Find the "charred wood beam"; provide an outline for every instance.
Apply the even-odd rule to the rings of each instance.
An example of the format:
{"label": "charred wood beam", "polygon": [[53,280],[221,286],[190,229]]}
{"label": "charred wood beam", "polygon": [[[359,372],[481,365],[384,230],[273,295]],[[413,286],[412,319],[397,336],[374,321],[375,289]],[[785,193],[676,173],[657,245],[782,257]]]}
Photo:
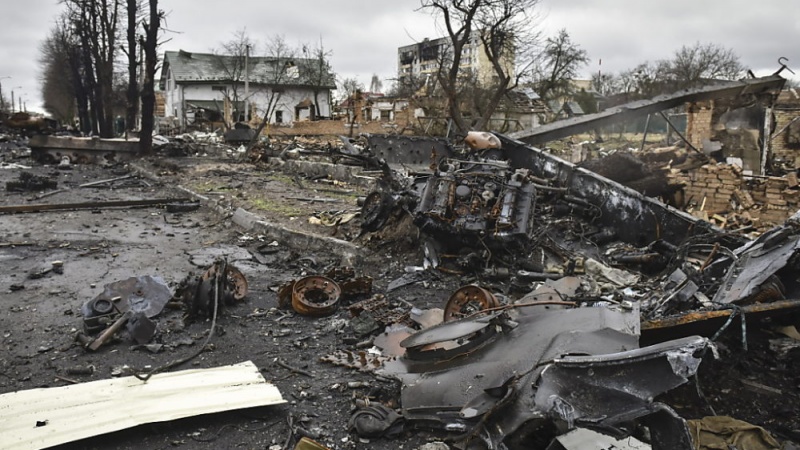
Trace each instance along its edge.
{"label": "charred wood beam", "polygon": [[682,90],[671,94],[660,95],[650,99],[636,101],[614,107],[598,113],[562,120],[528,130],[511,134],[510,137],[514,138],[529,144],[538,144],[566,137],[608,125],[624,121],[678,106],[688,102],[700,101],[732,96],[740,96],[748,94],[761,94],[766,92],[779,91],[785,83],[785,78],[775,75],[754,79],[749,79],[691,89]]}
{"label": "charred wood beam", "polygon": [[35,212],[58,210],[100,209],[126,207],[138,207],[163,205],[171,203],[177,203],[191,201],[187,198],[165,198],[163,199],[129,200],[117,201],[95,202],[76,203],[54,204],[6,205],[8,206],[0,206],[0,214],[10,213]]}
{"label": "charred wood beam", "polygon": [[[642,321],[641,328],[643,345],[692,335],[711,336],[715,334],[736,311],[732,309],[718,309],[705,311],[692,311],[674,316]],[[741,312],[746,316],[748,322],[752,319],[761,319],[769,317],[786,317],[793,313],[800,312],[800,299],[789,299],[763,303],[757,303],[740,307]],[[737,327],[736,322],[732,326]]]}

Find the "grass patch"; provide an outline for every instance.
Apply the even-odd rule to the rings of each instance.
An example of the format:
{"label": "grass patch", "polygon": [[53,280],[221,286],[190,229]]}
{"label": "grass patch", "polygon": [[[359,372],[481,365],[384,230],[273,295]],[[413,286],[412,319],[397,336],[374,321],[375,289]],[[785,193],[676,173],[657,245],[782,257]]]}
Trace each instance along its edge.
{"label": "grass patch", "polygon": [[187,187],[196,192],[202,193],[203,192],[219,191],[224,190],[230,190],[229,186],[211,182],[212,181],[202,181],[200,182],[196,182],[188,183]]}
{"label": "grass patch", "polygon": [[249,200],[255,210],[267,211],[289,217],[296,217],[303,214],[302,210],[286,202],[263,198],[254,198]]}
{"label": "grass patch", "polygon": [[271,174],[267,177],[268,181],[273,181],[281,183],[285,185],[292,185],[296,184],[293,178],[287,174],[280,172]]}

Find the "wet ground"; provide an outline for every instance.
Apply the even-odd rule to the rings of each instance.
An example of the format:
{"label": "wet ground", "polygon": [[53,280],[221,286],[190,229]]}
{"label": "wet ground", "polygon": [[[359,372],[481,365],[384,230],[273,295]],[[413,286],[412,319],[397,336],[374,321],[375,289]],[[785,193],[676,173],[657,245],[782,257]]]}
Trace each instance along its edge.
{"label": "wet ground", "polygon": [[[345,308],[326,318],[309,318],[278,308],[277,289],[289,280],[340,266],[340,256],[320,248],[292,248],[255,233],[246,233],[207,207],[188,213],[169,213],[162,207],[154,207],[5,214],[0,218],[0,332],[0,393],[98,380],[159,366],[197,352],[208,336],[210,321],[183,322],[184,311],[167,309],[157,317],[158,332],[154,342],[163,345],[157,354],[121,339],[92,354],[73,341],[81,326],[80,305],[99,294],[107,283],[143,275],[161,276],[173,290],[190,273],[197,274],[222,255],[246,274],[251,290],[245,301],[221,311],[215,332],[204,353],[178,368],[208,368],[250,360],[260,368],[265,378],[278,386],[288,404],[204,416],[143,426],[70,444],[64,448],[98,449],[183,448],[292,448],[299,437],[307,434],[333,449],[414,449],[438,436],[428,432],[408,431],[393,439],[364,440],[347,431],[347,421],[357,401],[368,398],[397,406],[399,387],[396,382],[321,362],[319,358],[338,349],[353,349],[362,339],[348,327],[349,313]],[[208,159],[154,160],[140,162],[155,172],[164,171],[162,181],[134,177],[103,187],[79,188],[84,183],[136,174],[127,165],[76,166],[64,171],[22,159],[15,161],[33,167],[26,171],[57,182],[57,188],[43,191],[68,190],[37,199],[44,191],[4,192],[0,205],[16,205],[184,197],[177,184],[188,186],[208,196],[227,196],[272,221],[328,235],[353,236],[355,230],[308,224],[307,219],[323,210],[356,209],[357,186],[323,187],[352,193],[314,191],[312,182],[272,169],[258,169],[227,159]],[[800,440],[797,350],[782,355],[769,348],[769,341],[777,337],[767,324],[748,323],[748,352],[741,350],[740,328],[734,324],[722,340],[721,359],[700,365],[700,387],[708,402],[702,400],[691,382],[663,398],[687,418],[701,417],[715,411],[765,427],[782,439]],[[358,240],[365,245],[366,257],[355,271],[374,278],[374,292],[384,293],[390,282],[403,275],[405,267],[422,263],[412,226],[404,232],[375,235]],[[392,291],[390,301],[422,308],[441,307],[455,289],[474,280],[443,274]],[[23,169],[0,169],[0,187],[18,178]],[[290,198],[324,198],[340,200],[333,205]],[[63,273],[52,270],[54,261],[63,261]],[[75,369],[91,368],[93,374],[74,374]]]}
{"label": "wet ground", "polygon": [[[150,207],[10,214],[1,216],[0,249],[0,328],[3,340],[0,355],[0,393],[43,387],[53,387],[108,378],[117,373],[148,369],[192,354],[205,341],[210,325],[206,320],[183,325],[183,311],[166,310],[157,317],[158,333],[153,342],[165,345],[156,354],[125,341],[115,342],[92,354],[73,341],[75,335],[82,327],[80,305],[101,293],[105,284],[135,276],[150,275],[162,277],[173,290],[190,273],[198,274],[218,257],[224,256],[247,276],[250,292],[245,301],[221,312],[214,337],[205,352],[180,368],[207,368],[250,360],[260,367],[265,378],[279,387],[288,405],[219,414],[145,426],[72,444],[66,448],[264,448],[288,442],[290,417],[299,439],[305,433],[334,448],[397,448],[398,441],[362,442],[347,431],[347,422],[357,397],[397,398],[396,383],[320,362],[319,357],[344,346],[349,336],[345,326],[349,313],[343,310],[328,318],[313,319],[277,309],[276,288],[293,278],[339,265],[339,257],[317,249],[291,249],[277,242],[259,263],[247,249],[272,242],[242,232],[225,219],[204,208],[190,213],[168,214],[163,207]],[[181,197],[186,193],[171,189],[171,185],[137,177],[113,184],[115,188],[79,188],[79,184],[133,174],[128,166],[74,166],[68,171],[24,161],[33,168],[25,171],[57,181],[57,188],[69,190],[36,200],[43,192],[5,192],[0,205],[19,205]],[[377,264],[365,265],[376,279],[376,289],[385,289],[389,272],[402,270],[389,254],[374,256]],[[418,304],[438,303],[450,288],[433,282],[420,293],[408,288],[401,297]],[[17,179],[22,169],[0,170],[0,186]],[[403,438],[408,449],[425,440],[424,433]],[[50,271],[37,277],[56,261],[63,261],[63,273]],[[76,370],[92,367],[92,375],[71,374]],[[280,364],[303,371],[296,374]],[[351,389],[349,382],[364,382]]]}

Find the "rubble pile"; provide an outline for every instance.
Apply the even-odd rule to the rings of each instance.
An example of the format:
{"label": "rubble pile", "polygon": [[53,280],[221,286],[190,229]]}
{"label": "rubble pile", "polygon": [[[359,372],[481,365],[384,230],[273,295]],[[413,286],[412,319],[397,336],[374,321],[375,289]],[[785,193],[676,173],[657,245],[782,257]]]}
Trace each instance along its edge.
{"label": "rubble pile", "polygon": [[[800,214],[752,239],[736,231],[756,221],[733,224],[732,215],[755,214],[761,198],[727,166],[705,165],[695,177],[695,211],[729,220],[722,228],[674,209],[583,167],[574,166],[505,136],[482,133],[465,140],[465,146],[419,137],[367,136],[335,142],[300,139],[270,141],[268,158],[291,159],[326,168],[352,164],[372,169],[373,190],[361,199],[361,209],[313,214],[314,224],[333,228],[351,223],[359,235],[351,242],[287,231],[277,237],[237,233],[234,247],[218,251],[213,240],[197,237],[205,227],[192,222],[180,240],[214,255],[213,262],[191,262],[204,270],[174,286],[157,276],[138,275],[108,283],[99,296],[81,298],[78,350],[85,356],[127,358],[123,341],[139,354],[140,366],[115,368],[114,375],[132,375],[112,384],[132,402],[142,400],[133,390],[188,376],[179,389],[197,389],[210,412],[251,405],[245,397],[224,408],[201,378],[234,369],[230,366],[165,373],[191,360],[197,365],[218,359],[256,362],[236,364],[236,373],[251,371],[253,385],[265,386],[262,374],[272,376],[291,402],[270,417],[289,434],[257,443],[268,448],[379,448],[540,449],[577,448],[573,440],[606,441],[609,448],[691,449],[723,419],[686,421],[686,403],[704,405],[700,372],[750,345],[749,332],[792,321],[800,307]],[[217,161],[206,171],[216,177],[202,194],[244,198],[243,188],[267,189],[262,164],[250,173]],[[180,222],[200,204],[160,200],[165,211],[143,213],[159,220],[139,237],[150,237]],[[224,147],[215,137],[192,135],[166,141],[178,154],[200,158],[204,145]],[[620,154],[615,160],[631,162],[625,183],[653,179],[656,172]],[[774,349],[791,360],[800,347],[773,335]],[[222,433],[204,428],[184,434],[199,442],[206,432],[216,440]],[[196,344],[188,356],[167,358],[161,353]],[[79,185],[94,187],[128,179],[128,175]],[[330,195],[356,194],[321,182]],[[323,202],[321,198],[286,196],[283,201]],[[286,182],[303,187],[307,179],[293,173]],[[153,410],[137,423],[164,419]],[[681,402],[669,396],[688,391],[695,395]],[[764,190],[765,201],[780,188],[772,185]],[[747,378],[750,387],[777,389]],[[354,247],[364,245],[351,255],[337,249]],[[75,371],[74,377],[93,377],[92,372]],[[236,265],[219,256],[237,254]],[[279,393],[266,404],[284,402]],[[411,254],[397,251],[411,243]],[[246,214],[236,209],[233,222]],[[226,213],[227,202],[214,203]],[[765,432],[764,442],[778,442]],[[185,249],[178,258],[195,255]],[[770,179],[753,179],[768,186]]]}
{"label": "rubble pile", "polygon": [[783,222],[800,207],[800,193],[796,174],[789,174],[783,177],[747,177],[738,165],[718,163],[705,165],[685,173],[674,168],[671,174],[672,178],[683,185],[685,206],[688,211],[706,221],[714,220],[720,228],[735,229],[747,227],[761,231]]}

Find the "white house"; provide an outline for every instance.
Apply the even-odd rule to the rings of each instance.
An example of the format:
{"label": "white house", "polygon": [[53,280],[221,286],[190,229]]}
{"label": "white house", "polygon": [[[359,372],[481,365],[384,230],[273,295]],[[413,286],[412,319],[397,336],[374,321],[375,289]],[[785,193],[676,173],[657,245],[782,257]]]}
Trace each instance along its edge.
{"label": "white house", "polygon": [[[331,90],[335,89],[335,76],[326,68],[320,69],[318,60],[298,58],[252,57],[247,58],[247,72],[244,57],[181,51],[165,51],[161,74],[160,85],[165,97],[165,117],[175,117],[181,128],[198,122],[203,118],[217,122],[224,118],[234,121],[246,121],[252,118],[262,118],[267,111],[270,115],[268,123],[291,125],[292,122],[330,116],[332,100]],[[250,105],[250,117],[244,118],[246,100]],[[245,96],[245,78],[250,86]]]}

